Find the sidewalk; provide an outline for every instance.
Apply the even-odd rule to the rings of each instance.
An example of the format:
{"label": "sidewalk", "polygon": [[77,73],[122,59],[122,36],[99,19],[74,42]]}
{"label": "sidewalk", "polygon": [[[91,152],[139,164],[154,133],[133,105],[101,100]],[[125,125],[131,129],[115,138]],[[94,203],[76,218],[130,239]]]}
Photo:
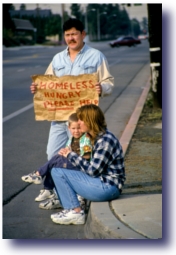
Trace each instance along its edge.
{"label": "sidewalk", "polygon": [[[90,239],[158,239],[162,238],[162,185],[161,181],[162,175],[161,142],[157,143],[156,138],[157,133],[161,138],[162,128],[162,124],[160,120],[158,120],[144,126],[150,136],[147,141],[138,141],[134,133],[137,126],[140,117],[150,88],[150,80],[148,79],[139,98],[137,105],[134,108],[132,97],[128,98],[128,91],[124,92],[124,100],[128,100],[127,108],[124,103],[117,100],[113,105],[107,114],[107,116],[112,120],[108,124],[120,139],[125,155],[125,162],[127,179],[124,188],[123,192],[120,198],[109,203],[108,202],[98,203],[92,202],[90,207],[85,229],[86,236]],[[123,111],[123,119],[125,111],[129,113],[129,103],[134,110],[122,134],[121,132],[119,123],[115,124],[117,116],[118,114],[118,121],[121,123],[119,110]],[[130,85],[128,89],[129,91],[133,86],[134,90],[138,85],[143,87],[143,83],[147,77],[147,68],[144,68],[140,74]],[[119,103],[121,107],[117,107]]]}

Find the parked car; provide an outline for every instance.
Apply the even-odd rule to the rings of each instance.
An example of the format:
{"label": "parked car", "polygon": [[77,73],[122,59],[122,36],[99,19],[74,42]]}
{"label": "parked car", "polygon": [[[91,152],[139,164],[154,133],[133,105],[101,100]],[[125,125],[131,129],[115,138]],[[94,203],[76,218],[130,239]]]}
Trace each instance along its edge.
{"label": "parked car", "polygon": [[119,38],[115,40],[110,42],[110,46],[112,47],[127,46],[131,47],[132,46],[136,46],[137,44],[141,44],[141,40],[139,39],[137,39],[131,36],[125,36],[123,37],[119,37]]}

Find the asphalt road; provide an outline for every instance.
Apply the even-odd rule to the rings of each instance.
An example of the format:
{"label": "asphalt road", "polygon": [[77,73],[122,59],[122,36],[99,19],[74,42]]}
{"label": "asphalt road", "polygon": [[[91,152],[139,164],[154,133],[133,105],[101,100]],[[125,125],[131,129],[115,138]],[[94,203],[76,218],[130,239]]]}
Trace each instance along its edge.
{"label": "asphalt road", "polygon": [[[3,174],[3,195],[4,213],[3,217],[10,219],[11,224],[13,224],[13,214],[17,214],[20,218],[20,209],[24,213],[28,208],[22,210],[18,196],[23,192],[27,195],[25,196],[29,201],[29,206],[37,206],[33,199],[37,196],[41,187],[36,185],[32,192],[28,192],[30,185],[21,181],[21,176],[33,171],[46,162],[46,148],[50,124],[48,121],[35,121],[34,112],[32,105],[33,101],[33,97],[30,91],[29,87],[31,83],[31,75],[44,73],[49,63],[54,55],[65,48],[64,46],[52,47],[23,47],[11,49],[3,49]],[[135,47],[131,47],[111,48],[107,42],[103,43],[91,43],[90,45],[102,51],[105,55],[109,63],[111,74],[116,73],[115,86],[112,95],[100,100],[100,106],[105,113],[108,109],[127,87],[132,79],[139,73],[141,69],[149,60],[149,46],[147,41],[142,41],[142,44]],[[66,238],[75,231],[75,238],[84,238],[83,230],[82,226],[64,226],[57,225],[59,238]],[[8,226],[4,225],[4,238],[18,238],[8,231]],[[39,210],[38,217],[49,217],[50,211]],[[13,212],[14,205],[18,200],[19,206],[19,212]],[[24,107],[29,108],[26,111]]]}

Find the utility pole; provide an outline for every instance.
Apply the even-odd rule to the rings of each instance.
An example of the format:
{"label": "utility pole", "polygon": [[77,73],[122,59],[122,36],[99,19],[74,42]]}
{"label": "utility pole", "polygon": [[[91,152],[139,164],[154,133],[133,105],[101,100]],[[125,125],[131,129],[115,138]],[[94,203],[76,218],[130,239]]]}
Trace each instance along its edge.
{"label": "utility pole", "polygon": [[37,41],[40,35],[40,19],[39,8],[39,4],[36,4],[36,10],[37,24],[37,28],[36,33],[37,31],[36,36],[37,34],[36,38],[36,42]]}
{"label": "utility pole", "polygon": [[107,12],[105,12],[99,13],[99,9],[97,9],[97,38],[99,42],[101,38],[100,29],[100,16],[103,14],[107,14]]}
{"label": "utility pole", "polygon": [[162,108],[162,4],[147,4],[148,16],[148,22],[150,53],[150,64],[151,70],[152,86],[153,98],[154,106],[158,106]]}
{"label": "utility pole", "polygon": [[100,24],[99,17],[99,9],[97,9],[97,39],[99,42],[100,38],[100,25],[99,22]]}
{"label": "utility pole", "polygon": [[65,7],[64,4],[61,4],[61,11],[62,15],[61,20],[61,42],[62,44],[64,39],[63,35],[63,31],[64,17],[64,13],[65,9],[64,11]]}

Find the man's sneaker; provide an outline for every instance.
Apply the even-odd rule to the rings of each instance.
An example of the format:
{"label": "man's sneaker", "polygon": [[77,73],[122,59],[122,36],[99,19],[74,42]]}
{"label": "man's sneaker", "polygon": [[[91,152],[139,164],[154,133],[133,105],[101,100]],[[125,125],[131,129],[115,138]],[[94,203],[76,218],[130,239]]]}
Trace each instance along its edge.
{"label": "man's sneaker", "polygon": [[42,201],[46,199],[54,197],[55,195],[53,191],[54,190],[48,190],[42,189],[44,190],[41,190],[39,195],[35,198],[35,201]]}
{"label": "man's sneaker", "polygon": [[21,179],[26,182],[31,183],[38,184],[42,184],[43,180],[42,182],[42,177],[37,175],[36,175],[35,171],[27,175],[22,176]]}
{"label": "man's sneaker", "polygon": [[72,224],[78,225],[86,223],[85,222],[85,214],[83,210],[82,210],[78,213],[73,210],[63,210],[63,211],[59,213],[52,216],[52,221],[58,224],[63,224],[67,225]]}
{"label": "man's sneaker", "polygon": [[39,208],[44,209],[45,209],[49,210],[62,208],[62,204],[61,206],[60,202],[56,196],[52,197],[54,198],[49,199],[46,201],[39,204]]}

